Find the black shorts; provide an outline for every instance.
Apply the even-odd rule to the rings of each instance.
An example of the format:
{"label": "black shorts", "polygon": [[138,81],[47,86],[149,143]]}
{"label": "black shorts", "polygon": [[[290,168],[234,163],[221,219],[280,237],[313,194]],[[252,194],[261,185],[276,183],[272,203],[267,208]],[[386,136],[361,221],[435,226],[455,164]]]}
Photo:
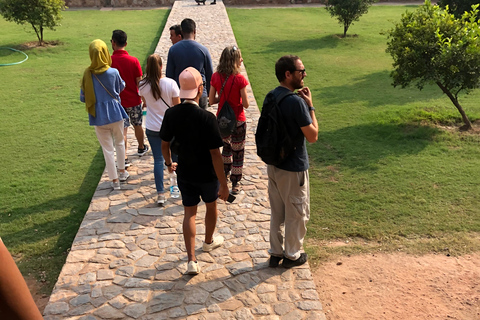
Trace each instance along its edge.
{"label": "black shorts", "polygon": [[182,204],[187,207],[192,206],[196,206],[200,201],[200,197],[206,203],[210,203],[216,201],[218,197],[219,185],[219,181],[217,180],[210,182],[202,183],[194,182],[190,182],[178,179],[178,186],[180,190],[182,198]]}

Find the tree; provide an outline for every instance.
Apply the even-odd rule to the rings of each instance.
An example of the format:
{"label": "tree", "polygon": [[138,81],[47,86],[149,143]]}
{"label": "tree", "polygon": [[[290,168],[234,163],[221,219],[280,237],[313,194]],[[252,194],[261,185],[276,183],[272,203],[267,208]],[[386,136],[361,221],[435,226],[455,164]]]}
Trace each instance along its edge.
{"label": "tree", "polygon": [[343,24],[344,30],[343,37],[346,37],[346,34],[350,26],[354,21],[358,21],[360,17],[364,14],[368,12],[369,6],[378,0],[327,0],[326,5],[326,9],[332,17],[336,17],[340,24]]}
{"label": "tree", "polygon": [[18,24],[30,24],[33,28],[41,46],[43,43],[43,32],[45,28],[55,30],[55,27],[60,25],[61,15],[61,11],[65,9],[65,4],[64,0],[0,0],[0,14],[8,21],[12,21]]}
{"label": "tree", "polygon": [[[441,0],[437,2],[439,3],[438,4],[441,8],[445,9],[448,4],[449,10],[449,12],[453,13],[457,18],[460,18],[463,14],[464,12],[469,11],[471,10],[472,6],[476,4],[480,4],[480,0]],[[480,18],[480,15],[477,14],[477,19]]]}
{"label": "tree", "polygon": [[458,94],[463,91],[468,92],[480,86],[480,27],[476,19],[478,13],[477,6],[471,11],[463,14],[460,19],[456,19],[453,14],[443,10],[438,6],[432,6],[429,0],[426,0],[424,5],[413,12],[408,11],[403,14],[400,22],[392,29],[387,32],[389,40],[386,51],[392,55],[394,70],[390,73],[395,87],[399,85],[404,88],[413,82],[420,91],[426,83],[436,83],[450,99],[460,113],[465,125],[461,128],[467,130],[472,128],[471,123],[460,104],[458,100]]}

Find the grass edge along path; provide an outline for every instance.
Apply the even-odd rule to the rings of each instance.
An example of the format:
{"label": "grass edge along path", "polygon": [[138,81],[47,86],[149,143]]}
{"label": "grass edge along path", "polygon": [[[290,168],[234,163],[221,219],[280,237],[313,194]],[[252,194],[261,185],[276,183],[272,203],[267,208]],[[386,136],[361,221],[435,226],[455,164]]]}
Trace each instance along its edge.
{"label": "grass edge along path", "polygon": [[[400,250],[414,254],[436,252],[457,255],[478,250],[480,230],[479,167],[480,152],[478,131],[473,133],[460,133],[457,127],[462,124],[459,115],[443,94],[434,86],[428,86],[422,91],[412,88],[405,89],[393,88],[389,76],[393,60],[385,53],[386,38],[382,33],[393,26],[405,10],[414,10],[416,6],[375,6],[349,29],[350,37],[340,39],[341,26],[322,8],[269,9],[265,10],[227,9],[241,51],[259,107],[266,93],[279,84],[274,75],[274,61],[284,54],[298,54],[307,68],[306,84],[312,91],[320,128],[319,142],[308,146],[311,163],[310,175],[311,191],[311,219],[306,244],[307,250],[315,258],[322,259],[332,255],[382,251],[394,252]],[[461,97],[470,116],[476,119],[480,117],[480,108],[477,103],[480,94],[478,90]],[[328,246],[339,241],[351,243],[347,246]],[[249,22],[248,30],[242,27],[245,20]]]}
{"label": "grass edge along path", "polygon": [[24,49],[30,60],[20,65],[2,68],[0,99],[2,100],[1,110],[4,124],[0,129],[3,147],[0,151],[0,158],[6,166],[0,180],[0,235],[15,258],[24,276],[34,278],[43,282],[42,292],[49,293],[53,287],[97,185],[104,168],[103,155],[92,127],[88,126],[88,118],[83,105],[79,100],[80,80],[84,69],[89,65],[88,46],[93,39],[99,38],[105,41],[110,49],[109,40],[114,29],[123,29],[128,33],[128,52],[138,58],[144,67],[147,56],[153,52],[166,22],[169,10],[119,11],[78,10],[63,12],[62,25],[55,31],[46,30],[45,36],[47,41],[55,40],[56,45],[29,49],[23,44],[35,41],[34,34],[26,27],[0,20],[2,34],[0,45]]}

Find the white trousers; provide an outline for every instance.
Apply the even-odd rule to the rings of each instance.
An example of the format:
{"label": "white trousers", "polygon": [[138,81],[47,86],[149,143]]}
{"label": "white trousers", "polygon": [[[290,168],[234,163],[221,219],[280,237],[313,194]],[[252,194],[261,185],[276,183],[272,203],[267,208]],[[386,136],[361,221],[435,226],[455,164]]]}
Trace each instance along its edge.
{"label": "white trousers", "polygon": [[108,175],[110,180],[114,180],[118,178],[118,176],[115,161],[115,152],[116,150],[118,167],[121,171],[125,169],[125,152],[124,137],[123,133],[124,129],[124,120],[101,126],[95,126],[95,131],[99,142],[102,148],[106,165]]}
{"label": "white trousers", "polygon": [[[310,202],[309,179],[308,171],[296,172],[285,171],[272,165],[267,165],[268,183],[268,190],[271,208],[270,235],[270,243],[271,247],[269,253],[274,256],[285,257],[292,260],[297,260],[300,256],[307,229],[306,225],[310,217]],[[285,236],[282,235],[281,225],[284,229]]]}

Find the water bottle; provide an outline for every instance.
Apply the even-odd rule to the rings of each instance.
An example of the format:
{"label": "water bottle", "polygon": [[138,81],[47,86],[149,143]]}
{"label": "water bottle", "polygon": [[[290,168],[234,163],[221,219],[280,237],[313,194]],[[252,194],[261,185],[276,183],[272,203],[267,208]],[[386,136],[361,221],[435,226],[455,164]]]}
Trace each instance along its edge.
{"label": "water bottle", "polygon": [[177,181],[177,177],[175,172],[174,172],[170,174],[170,197],[173,198],[179,198],[180,196],[180,191],[178,187]]}

